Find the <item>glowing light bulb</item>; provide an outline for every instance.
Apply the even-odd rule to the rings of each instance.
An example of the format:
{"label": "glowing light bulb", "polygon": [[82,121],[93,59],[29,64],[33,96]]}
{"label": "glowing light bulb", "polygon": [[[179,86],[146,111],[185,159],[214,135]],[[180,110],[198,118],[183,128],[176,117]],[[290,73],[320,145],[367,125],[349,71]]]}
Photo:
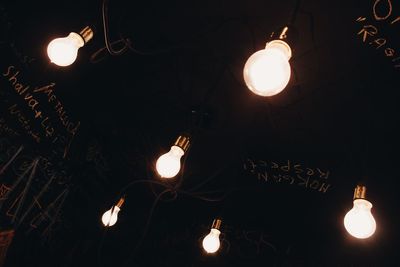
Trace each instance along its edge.
{"label": "glowing light bulb", "polygon": [[116,223],[118,218],[118,214],[120,210],[120,208],[116,206],[114,206],[114,209],[112,208],[105,212],[102,217],[102,221],[105,226],[112,226]]}
{"label": "glowing light bulb", "polygon": [[221,233],[219,229],[220,229],[222,221],[219,219],[215,219],[212,226],[209,234],[204,238],[202,243],[204,250],[208,253],[215,253],[220,247],[220,241],[219,237]]}
{"label": "glowing light bulb", "polygon": [[49,44],[47,48],[47,53],[49,58],[51,62],[59,66],[63,66],[63,67],[71,65],[75,61],[77,57],[78,49],[81,47],[93,37],[93,32],[89,27],[85,27],[80,33],[71,32],[67,37],[54,39]]}
{"label": "glowing light bulb", "polygon": [[221,233],[219,230],[215,229],[211,229],[210,233],[204,238],[202,243],[204,250],[208,253],[215,253],[220,247],[220,241],[219,237]]}
{"label": "glowing light bulb", "polygon": [[181,164],[180,160],[187,150],[189,146],[189,137],[185,136],[179,136],[175,143],[171,148],[169,152],[159,157],[156,163],[156,169],[159,175],[163,178],[173,178],[180,172]]}
{"label": "glowing light bulb", "polygon": [[371,212],[372,204],[364,198],[365,196],[366,188],[363,186],[357,186],[355,193],[355,198],[353,202],[353,208],[345,215],[344,220],[344,224],[345,228],[349,234],[359,239],[363,239],[368,238],[373,235],[376,229],[376,222]]}
{"label": "glowing light bulb", "polygon": [[159,157],[159,158],[156,163],[156,167],[157,171],[162,178],[171,178],[175,176],[179,173],[181,166],[180,160],[181,158],[184,154],[184,152],[180,147],[176,146],[172,146],[169,152]]}
{"label": "glowing light bulb", "polygon": [[291,50],[288,44],[281,40],[274,40],[266,44],[266,48],[255,53],[248,59],[245,65],[243,73],[245,82],[248,88],[254,93],[261,96],[272,96],[281,92],[289,82],[291,74],[291,69],[288,61],[291,56]]}
{"label": "glowing light bulb", "polygon": [[116,205],[112,207],[103,214],[102,219],[104,226],[108,227],[112,226],[116,223],[118,218],[118,214],[122,205],[124,202],[124,198],[121,198],[117,204],[118,205]]}

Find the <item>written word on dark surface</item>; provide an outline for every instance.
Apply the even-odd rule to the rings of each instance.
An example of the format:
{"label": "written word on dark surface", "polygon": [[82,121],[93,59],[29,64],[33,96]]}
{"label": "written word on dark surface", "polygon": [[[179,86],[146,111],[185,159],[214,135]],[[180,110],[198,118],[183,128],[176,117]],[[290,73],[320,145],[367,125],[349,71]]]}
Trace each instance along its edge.
{"label": "written word on dark surface", "polygon": [[[365,43],[374,48],[381,51],[383,56],[390,60],[394,67],[395,68],[400,70],[400,48],[398,42],[398,35],[400,27],[400,3],[396,1],[397,6],[394,6],[391,0],[375,0],[373,4],[371,14],[368,16],[361,16],[356,19],[356,22],[360,24],[362,28],[358,31],[357,35],[361,38],[362,42]],[[399,12],[395,16],[395,9],[396,7]]]}
{"label": "written word on dark surface", "polygon": [[249,158],[245,160],[243,167],[245,171],[250,173],[258,179],[266,182],[279,183],[295,186],[297,186],[322,193],[327,193],[331,186],[329,182],[330,171],[317,167],[308,167],[298,162],[289,160],[283,161],[279,161],[257,160]]}
{"label": "written word on dark surface", "polygon": [[78,131],[81,123],[72,119],[61,100],[55,92],[56,84],[52,82],[35,81],[32,77],[32,72],[28,66],[22,62],[13,49],[9,46],[5,46],[2,52],[3,55],[0,64],[0,107],[2,111],[2,122],[3,128],[7,127],[27,136],[37,144],[39,144],[47,150],[52,149],[65,158],[68,152],[70,145]]}
{"label": "written word on dark surface", "polygon": [[61,210],[70,189],[72,176],[68,167],[69,161],[67,155],[70,145],[80,126],[80,122],[72,119],[61,100],[55,93],[55,83],[46,81],[45,77],[40,77],[43,69],[35,59],[24,54],[16,42],[12,41],[12,24],[8,19],[4,9],[0,6],[0,19],[4,24],[0,26],[0,189],[0,227],[11,227],[28,232],[34,231],[41,234],[43,238],[48,238],[61,220]]}

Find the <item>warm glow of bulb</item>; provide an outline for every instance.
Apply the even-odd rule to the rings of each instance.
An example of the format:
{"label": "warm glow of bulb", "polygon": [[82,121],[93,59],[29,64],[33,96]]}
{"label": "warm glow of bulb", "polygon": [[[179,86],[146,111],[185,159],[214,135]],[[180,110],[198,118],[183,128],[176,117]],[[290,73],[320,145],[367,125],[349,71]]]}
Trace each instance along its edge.
{"label": "warm glow of bulb", "polygon": [[211,229],[210,233],[204,238],[202,243],[204,250],[208,253],[215,253],[220,247],[220,241],[219,237],[221,233],[218,229]]}
{"label": "warm glow of bulb", "polygon": [[266,48],[255,53],[248,59],[245,65],[243,73],[245,82],[248,88],[255,94],[263,96],[272,96],[281,92],[289,82],[291,73],[290,65],[288,61],[291,56],[291,50],[287,43],[280,40],[275,40],[267,43]]}
{"label": "warm glow of bulb", "polygon": [[54,39],[49,44],[47,48],[47,52],[51,62],[59,66],[69,66],[75,61],[77,57],[78,49],[83,46],[85,42],[81,36],[77,33],[71,32],[67,37]]}
{"label": "warm glow of bulb", "polygon": [[181,166],[180,160],[181,158],[184,154],[184,152],[180,147],[176,146],[172,146],[169,152],[160,156],[156,163],[156,169],[159,174],[162,178],[171,178],[175,176],[179,173]]}
{"label": "warm glow of bulb", "polygon": [[376,229],[376,223],[374,218],[371,213],[372,204],[368,201],[364,199],[356,199],[353,201],[354,205],[353,208],[345,215],[344,220],[344,225],[347,231],[353,236],[357,238],[362,239],[368,238],[373,235]]}
{"label": "warm glow of bulb", "polygon": [[[117,221],[118,217],[118,213],[120,210],[121,209],[117,206],[114,206],[114,210],[113,208],[110,209],[104,213],[102,217],[102,221],[105,226],[113,226]],[[113,209],[113,211],[111,210]]]}

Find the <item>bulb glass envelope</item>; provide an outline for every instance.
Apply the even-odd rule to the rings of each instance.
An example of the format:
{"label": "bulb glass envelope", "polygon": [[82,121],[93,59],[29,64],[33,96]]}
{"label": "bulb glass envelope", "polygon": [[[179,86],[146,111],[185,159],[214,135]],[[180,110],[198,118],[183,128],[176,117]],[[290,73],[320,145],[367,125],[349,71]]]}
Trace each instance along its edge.
{"label": "bulb glass envelope", "polygon": [[287,85],[290,79],[291,73],[290,63],[288,62],[292,55],[290,46],[285,42],[281,40],[274,40],[267,43],[265,49],[259,51],[253,54],[246,62],[243,73],[245,82],[248,88],[254,93],[261,96],[272,96],[281,92]]}

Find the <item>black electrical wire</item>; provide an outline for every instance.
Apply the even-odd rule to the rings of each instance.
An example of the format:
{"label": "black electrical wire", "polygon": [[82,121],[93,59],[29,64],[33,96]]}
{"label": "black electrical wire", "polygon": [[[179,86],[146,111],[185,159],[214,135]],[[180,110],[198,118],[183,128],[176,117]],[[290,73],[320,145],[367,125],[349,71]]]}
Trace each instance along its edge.
{"label": "black electrical wire", "polygon": [[214,173],[209,177],[201,182],[195,186],[191,188],[186,190],[188,192],[192,192],[202,187],[217,177],[220,173],[226,169],[229,165],[226,165],[220,168]]}
{"label": "black electrical wire", "polygon": [[[114,56],[116,56],[120,55],[124,53],[128,50],[128,47],[125,40],[119,40],[113,43],[110,42],[109,35],[108,13],[108,0],[103,0],[102,7],[103,28],[104,33],[104,37],[106,48],[109,53]],[[124,46],[118,50],[114,50],[112,46],[123,41]]]}
{"label": "black electrical wire", "polygon": [[160,193],[154,201],[150,210],[149,213],[146,223],[141,236],[134,248],[129,255],[129,256],[123,264],[122,266],[128,266],[130,262],[136,254],[138,249],[139,249],[143,242],[146,236],[149,229],[154,212],[157,205],[162,196],[166,193],[171,191],[171,189],[166,189]]}
{"label": "black electrical wire", "polygon": [[[182,48],[190,44],[193,44],[197,42],[189,42],[187,41],[180,44],[175,45],[171,46],[165,48],[148,51],[139,50],[132,45],[132,41],[128,38],[125,37],[119,32],[120,39],[115,41],[111,42],[109,37],[108,8],[108,0],[103,0],[102,8],[103,26],[105,44],[106,46],[100,49],[94,53],[91,57],[91,63],[98,63],[106,58],[105,56],[99,59],[96,59],[99,55],[105,51],[114,56],[121,55],[129,50],[137,54],[145,56],[156,55],[167,53],[169,53],[174,50]],[[251,30],[249,26],[245,23],[241,21],[243,19],[237,18],[230,18],[223,21],[216,27],[215,27],[203,34],[196,35],[195,38],[190,38],[195,40],[202,39],[211,34],[215,33],[222,29],[226,25],[232,22],[239,22],[244,25]],[[113,46],[122,44],[122,46],[119,50],[115,50]],[[254,33],[253,35],[253,44],[254,42]]]}
{"label": "black electrical wire", "polygon": [[289,21],[289,25],[294,25],[298,14],[301,2],[301,0],[296,0],[294,9],[293,10],[292,14]]}

